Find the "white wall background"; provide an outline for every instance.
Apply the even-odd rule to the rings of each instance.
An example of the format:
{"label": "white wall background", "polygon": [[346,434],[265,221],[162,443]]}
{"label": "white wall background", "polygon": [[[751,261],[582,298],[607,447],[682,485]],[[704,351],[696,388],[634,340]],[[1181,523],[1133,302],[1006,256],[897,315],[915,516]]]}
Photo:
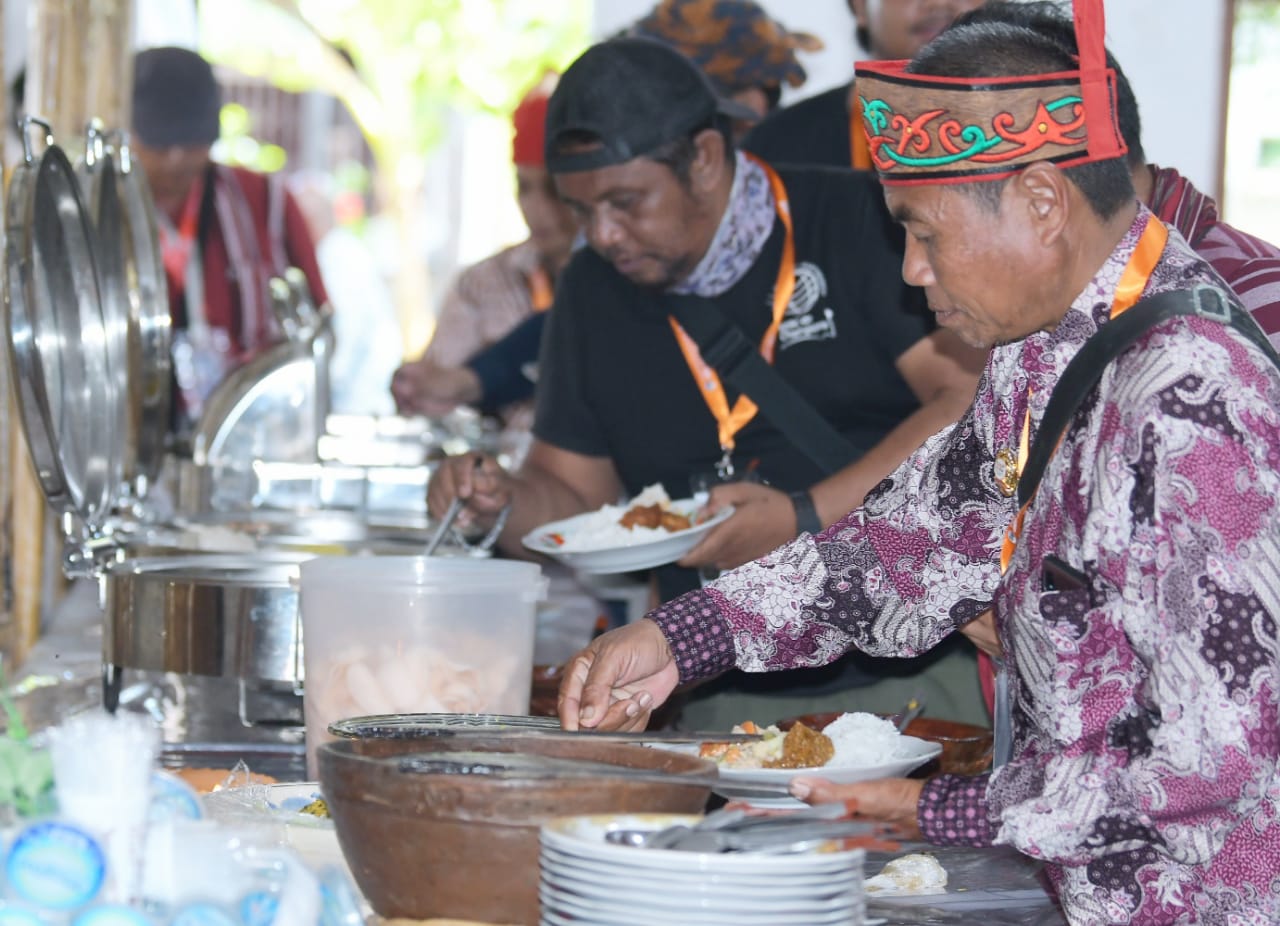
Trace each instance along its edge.
{"label": "white wall background", "polygon": [[[1139,102],[1144,128],[1144,147],[1151,161],[1176,167],[1206,193],[1216,194],[1220,170],[1218,147],[1221,122],[1225,12],[1229,0],[1106,0],[1108,44],[1129,78]],[[848,80],[857,53],[853,35],[853,19],[844,0],[757,0],[771,15],[791,29],[811,32],[822,38],[827,46],[822,53],[802,57],[810,77],[799,96],[819,91]],[[595,35],[606,36],[648,12],[654,0],[594,0]]]}
{"label": "white wall background", "polygon": [[[1178,168],[1206,193],[1218,193],[1225,12],[1229,0],[1106,0],[1109,44],[1128,75],[1139,100],[1144,126],[1144,146],[1151,160]],[[773,16],[791,28],[818,34],[828,46],[823,52],[803,56],[810,79],[799,95],[806,95],[847,81],[857,54],[853,36],[853,20],[843,0],[758,0]],[[174,0],[138,0],[137,29],[140,46],[167,42],[187,45],[193,34],[193,23],[174,22]],[[595,35],[606,36],[646,13],[655,0],[594,0]],[[5,3],[5,72],[10,78],[25,57],[25,4],[16,0]]]}

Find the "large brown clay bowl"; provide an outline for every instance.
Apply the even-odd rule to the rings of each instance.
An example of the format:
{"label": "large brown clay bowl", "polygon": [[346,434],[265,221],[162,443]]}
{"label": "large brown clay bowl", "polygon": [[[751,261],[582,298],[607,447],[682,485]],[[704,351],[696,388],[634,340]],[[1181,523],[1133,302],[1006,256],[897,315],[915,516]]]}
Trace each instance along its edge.
{"label": "large brown clay bowl", "polygon": [[[710,793],[707,786],[603,777],[590,779],[511,778],[402,771],[401,760],[404,756],[446,752],[460,748],[454,737],[346,740],[322,744],[318,751],[320,783],[334,821],[341,848],[358,885],[377,913],[384,917],[467,919],[493,923],[532,924],[538,923],[539,829],[546,820],[565,815],[617,812],[696,813],[703,809]],[[543,736],[468,737],[464,748],[469,752],[517,753],[608,763],[622,767],[665,771],[673,775],[714,775],[714,764],[695,757],[632,745]]]}
{"label": "large brown clay bowl", "polygon": [[[916,771],[926,774],[939,772],[948,774],[971,775],[978,774],[990,768],[992,758],[993,736],[991,729],[955,721],[925,717],[917,717],[909,723],[904,732],[908,735],[941,744],[942,752],[937,759]],[[798,715],[779,722],[779,728],[785,730],[797,722],[802,722],[811,728],[821,730],[841,715],[838,711]]]}

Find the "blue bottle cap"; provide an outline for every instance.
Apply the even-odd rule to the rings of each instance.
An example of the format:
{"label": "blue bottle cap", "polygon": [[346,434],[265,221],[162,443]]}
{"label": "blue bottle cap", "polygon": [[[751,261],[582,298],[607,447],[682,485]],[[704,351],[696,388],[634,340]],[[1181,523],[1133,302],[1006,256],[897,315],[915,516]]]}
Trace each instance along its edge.
{"label": "blue bottle cap", "polygon": [[148,816],[150,823],[169,820],[198,820],[204,818],[204,811],[199,797],[195,790],[177,775],[162,771],[155,771],[152,776],[152,793]]}
{"label": "blue bottle cap", "polygon": [[20,899],[41,908],[67,910],[83,906],[93,900],[102,886],[105,875],[105,858],[100,845],[90,834],[72,825],[56,821],[31,824],[19,834],[10,851],[5,868],[11,892]]}

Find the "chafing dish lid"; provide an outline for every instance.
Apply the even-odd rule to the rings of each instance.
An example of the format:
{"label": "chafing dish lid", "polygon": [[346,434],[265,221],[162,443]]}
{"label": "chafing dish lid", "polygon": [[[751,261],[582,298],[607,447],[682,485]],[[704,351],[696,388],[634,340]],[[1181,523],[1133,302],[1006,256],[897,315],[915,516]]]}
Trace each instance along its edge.
{"label": "chafing dish lid", "polygon": [[[121,481],[123,451],[121,337],[118,321],[104,318],[101,280],[95,253],[94,234],[72,169],[63,151],[53,143],[48,124],[28,116],[23,125],[24,161],[13,171],[6,208],[7,225],[5,298],[9,316],[8,332],[20,415],[37,472],[48,501],[61,514],[76,514],[92,534],[99,532]],[[38,158],[32,152],[29,130],[31,124],[42,126],[47,147]]]}
{"label": "chafing dish lid", "polygon": [[86,131],[86,154],[77,166],[86,206],[97,233],[99,270],[102,281],[103,312],[109,327],[126,334],[118,342],[121,355],[118,367],[127,372],[121,397],[127,438],[123,445],[122,473],[135,497],[142,498],[157,477],[162,464],[169,425],[171,390],[171,326],[167,285],[159,249],[156,218],[144,174],[135,163],[124,132],[113,133],[110,146],[96,119]]}
{"label": "chafing dish lid", "polygon": [[177,581],[215,584],[220,586],[291,587],[297,584],[299,563],[311,557],[306,555],[264,554],[255,553],[251,555],[211,554],[148,557],[126,560],[110,570],[115,575],[158,576]]}

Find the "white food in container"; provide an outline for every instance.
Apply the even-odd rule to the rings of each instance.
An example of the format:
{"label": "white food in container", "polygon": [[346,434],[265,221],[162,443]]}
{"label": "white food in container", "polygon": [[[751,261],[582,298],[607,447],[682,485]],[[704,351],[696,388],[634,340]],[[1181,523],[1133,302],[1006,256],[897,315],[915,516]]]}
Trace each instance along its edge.
{"label": "white food in container", "polygon": [[913,853],[888,861],[880,873],[864,881],[864,889],[868,895],[919,895],[945,893],[948,877],[946,870],[932,855]]}

